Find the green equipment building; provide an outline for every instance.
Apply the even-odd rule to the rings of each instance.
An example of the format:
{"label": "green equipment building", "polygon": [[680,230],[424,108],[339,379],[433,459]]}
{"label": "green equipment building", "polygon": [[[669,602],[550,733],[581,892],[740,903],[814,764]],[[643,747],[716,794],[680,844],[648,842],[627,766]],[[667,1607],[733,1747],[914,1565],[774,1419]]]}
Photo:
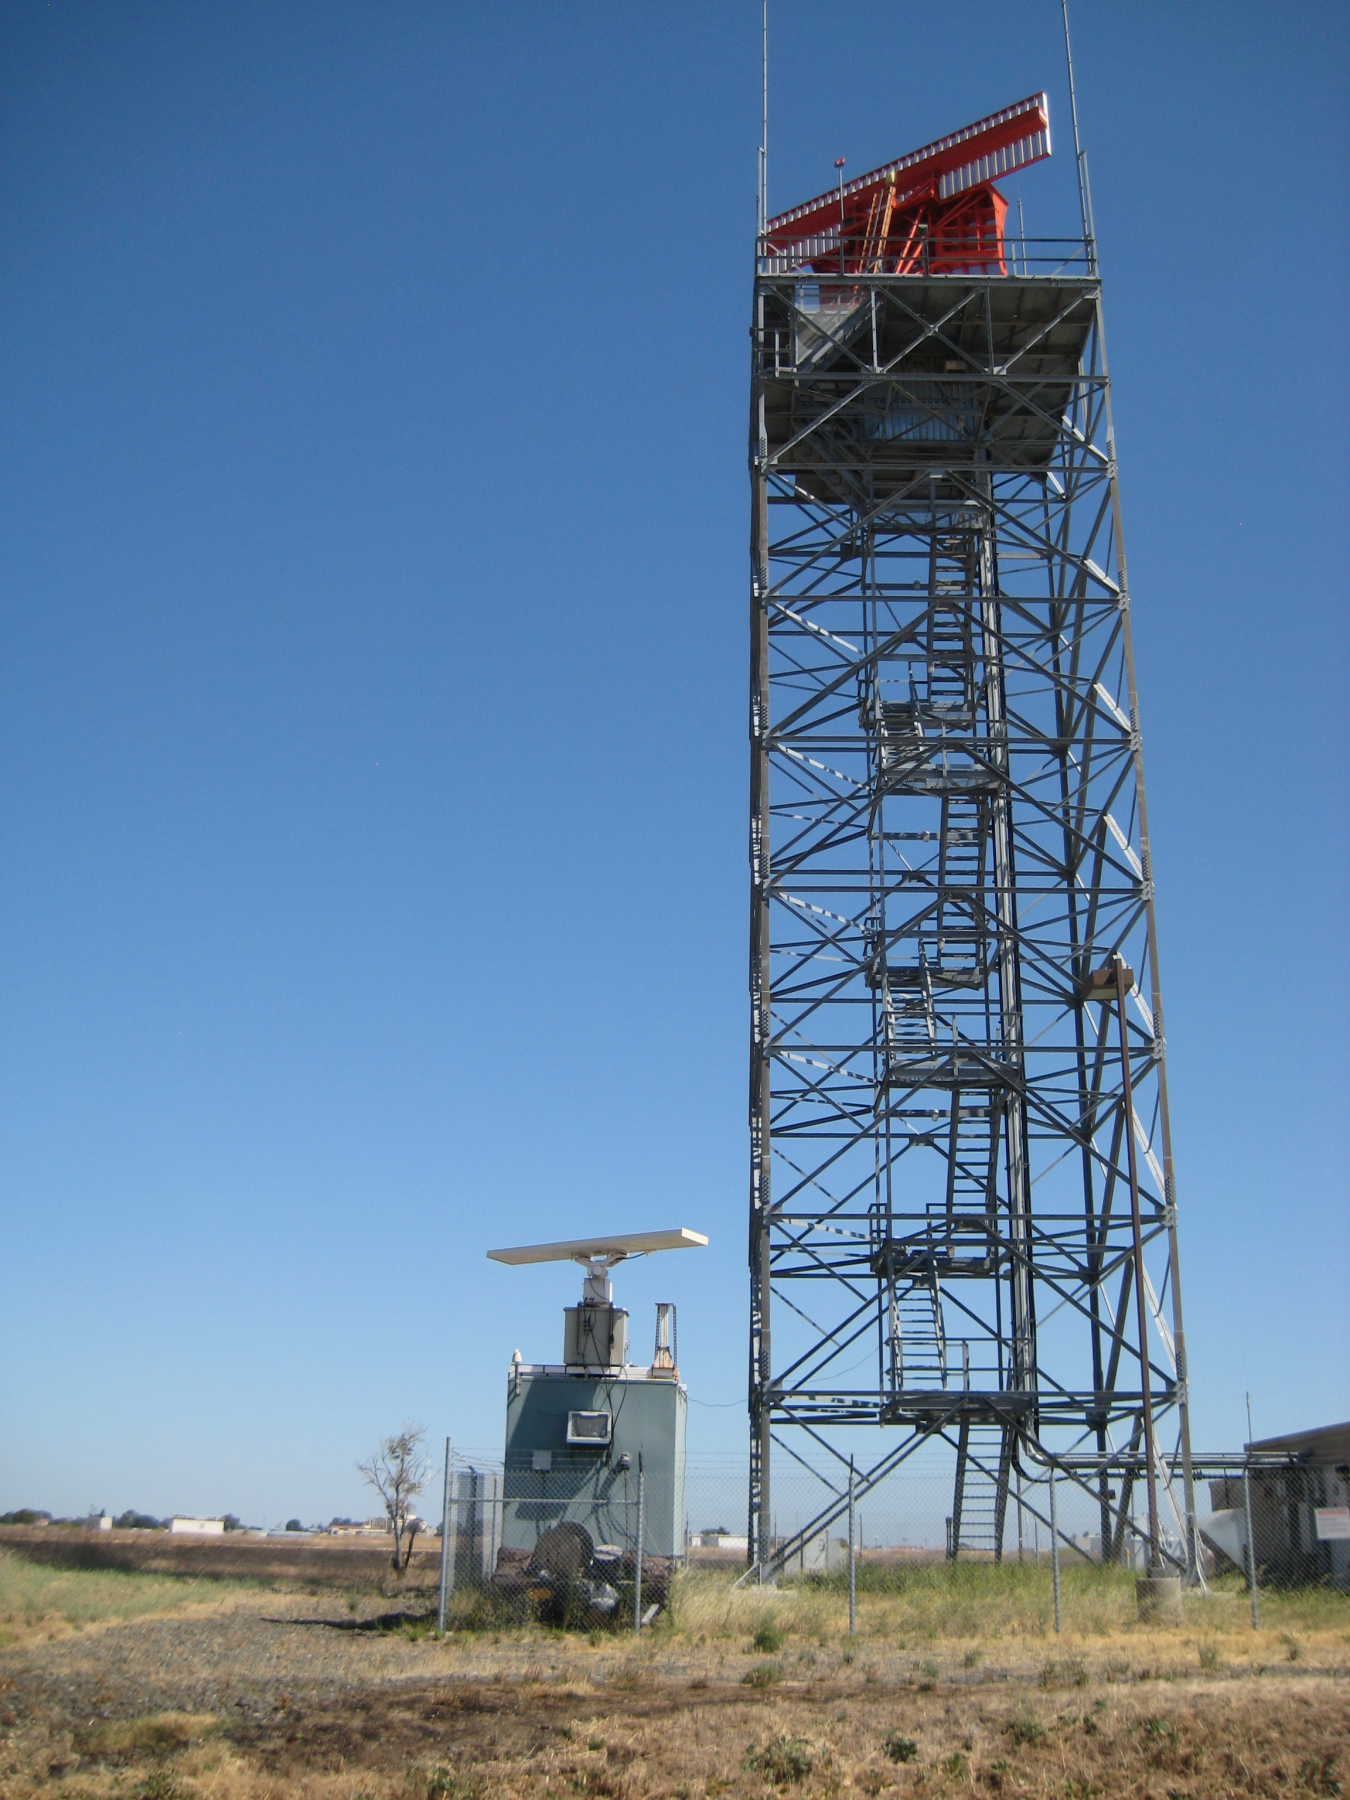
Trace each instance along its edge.
{"label": "green equipment building", "polygon": [[584,1526],[597,1545],[635,1549],[640,1529],[643,1554],[682,1558],[684,1554],[684,1498],[687,1392],[677,1371],[675,1305],[657,1304],[651,1363],[630,1363],[629,1313],[614,1304],[610,1270],[626,1257],[706,1245],[707,1237],[681,1229],[593,1238],[488,1252],[492,1259],[511,1265],[572,1260],[587,1269],[580,1303],[564,1309],[563,1357],[556,1363],[526,1363],[516,1351],[508,1375],[502,1544],[508,1550],[530,1550],[545,1531],[566,1521]]}

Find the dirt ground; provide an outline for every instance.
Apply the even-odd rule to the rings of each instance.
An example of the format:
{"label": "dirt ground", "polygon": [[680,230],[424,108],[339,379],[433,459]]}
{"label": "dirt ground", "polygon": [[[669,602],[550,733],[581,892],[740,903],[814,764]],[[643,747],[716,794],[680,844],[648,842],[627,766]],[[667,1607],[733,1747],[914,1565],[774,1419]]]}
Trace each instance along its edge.
{"label": "dirt ground", "polygon": [[0,1655],[0,1795],[5,1800],[269,1800],[289,1794],[321,1800],[432,1800],[435,1796],[968,1794],[1094,1796],[1332,1795],[1350,1790],[1350,1630],[1198,1636],[1186,1626],[1081,1639],[914,1643],[875,1633],[855,1639],[800,1631],[765,1650],[762,1611],[724,1620],[721,1631],[659,1626],[643,1638],[524,1629],[459,1630],[438,1642],[421,1616],[428,1594],[267,1592],[239,1587],[165,1614],[75,1628],[58,1620],[19,1621]]}

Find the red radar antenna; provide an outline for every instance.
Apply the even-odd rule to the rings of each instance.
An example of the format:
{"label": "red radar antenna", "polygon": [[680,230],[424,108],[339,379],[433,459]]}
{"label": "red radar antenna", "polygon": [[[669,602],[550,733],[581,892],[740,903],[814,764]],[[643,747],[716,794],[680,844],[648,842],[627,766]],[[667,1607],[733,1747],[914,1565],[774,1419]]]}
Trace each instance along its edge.
{"label": "red radar antenna", "polygon": [[803,269],[842,274],[1007,273],[1003,229],[1008,203],[993,181],[1051,156],[1048,98],[1041,92],[845,184],[839,159],[839,187],[767,220],[763,247],[777,273]]}

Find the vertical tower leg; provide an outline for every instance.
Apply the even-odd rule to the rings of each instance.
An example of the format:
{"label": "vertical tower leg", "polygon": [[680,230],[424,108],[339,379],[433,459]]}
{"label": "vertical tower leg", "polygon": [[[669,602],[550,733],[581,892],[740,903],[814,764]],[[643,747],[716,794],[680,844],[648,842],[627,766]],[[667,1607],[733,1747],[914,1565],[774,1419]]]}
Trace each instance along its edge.
{"label": "vertical tower leg", "polygon": [[[750,1238],[749,1247],[751,1314],[749,1357],[750,1470],[748,1559],[763,1566],[770,1552],[771,1327],[770,1172],[770,1056],[771,1020],[769,882],[770,862],[769,767],[766,741],[769,724],[767,443],[762,389],[758,398],[756,438],[753,446],[750,728],[751,750],[751,913],[750,976],[752,1015],[749,1101],[751,1150]],[[763,334],[763,297],[756,308],[760,339]]]}
{"label": "vertical tower leg", "polygon": [[980,578],[986,713],[990,759],[1001,779],[992,801],[991,839],[997,919],[998,984],[1004,1058],[1016,1084],[1005,1105],[1005,1148],[1008,1182],[1010,1268],[1009,1272],[1011,1359],[1007,1385],[1018,1395],[1034,1392],[1036,1361],[1032,1267],[1030,1178],[1028,1163],[1026,1105],[1019,1078],[1023,1065],[1022,1009],[1012,821],[1009,788],[1008,734],[992,511],[990,507],[980,534]]}
{"label": "vertical tower leg", "polygon": [[1002,1562],[1011,1459],[1014,1433],[1011,1425],[1005,1423],[1002,1430],[994,1513],[994,1559],[996,1564]]}
{"label": "vertical tower leg", "polygon": [[949,1559],[955,1561],[959,1554],[961,1536],[963,1507],[968,1455],[969,1435],[969,1415],[962,1414],[959,1427],[950,1542],[948,1548]]}

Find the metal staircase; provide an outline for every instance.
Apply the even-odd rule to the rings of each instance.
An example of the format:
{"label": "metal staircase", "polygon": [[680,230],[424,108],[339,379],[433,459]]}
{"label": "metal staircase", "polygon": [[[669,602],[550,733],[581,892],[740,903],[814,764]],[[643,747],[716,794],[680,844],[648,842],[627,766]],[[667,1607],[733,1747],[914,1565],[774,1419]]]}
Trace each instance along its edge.
{"label": "metal staircase", "polygon": [[1001,1562],[1008,1493],[1012,1431],[997,1423],[963,1417],[959,1425],[952,1515],[947,1522],[947,1555],[955,1561],[962,1551],[990,1554],[995,1562]]}
{"label": "metal staircase", "polygon": [[946,1388],[948,1376],[947,1346],[942,1315],[941,1295],[934,1258],[928,1257],[925,1267],[895,1278],[890,1284],[888,1327],[891,1383],[897,1393],[908,1388]]}

